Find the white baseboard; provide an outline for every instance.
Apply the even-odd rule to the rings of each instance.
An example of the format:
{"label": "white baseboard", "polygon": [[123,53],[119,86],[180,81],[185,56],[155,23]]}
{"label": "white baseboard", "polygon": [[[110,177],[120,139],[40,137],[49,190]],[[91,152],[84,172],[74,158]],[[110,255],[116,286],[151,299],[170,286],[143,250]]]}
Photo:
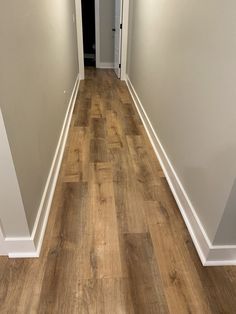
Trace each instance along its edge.
{"label": "white baseboard", "polygon": [[55,153],[42,197],[38,212],[33,229],[31,236],[28,238],[5,238],[4,244],[10,258],[26,258],[39,257],[41,249],[49,215],[55,189],[58,177],[65,148],[71,120],[76,99],[79,87],[80,79],[78,75],[74,86],[65,117],[62,128],[60,136]]}
{"label": "white baseboard", "polygon": [[97,64],[97,68],[102,69],[114,69],[114,63],[107,63],[101,62]]}
{"label": "white baseboard", "polygon": [[218,246],[211,243],[191,202],[166,153],[152,125],[136,92],[128,76],[127,79],[127,85],[136,107],[147,133],[158,159],[164,172],[171,190],[177,203],[184,220],[192,239],[202,263],[205,266],[213,266],[236,265],[236,246],[232,245],[232,246],[224,245]]}

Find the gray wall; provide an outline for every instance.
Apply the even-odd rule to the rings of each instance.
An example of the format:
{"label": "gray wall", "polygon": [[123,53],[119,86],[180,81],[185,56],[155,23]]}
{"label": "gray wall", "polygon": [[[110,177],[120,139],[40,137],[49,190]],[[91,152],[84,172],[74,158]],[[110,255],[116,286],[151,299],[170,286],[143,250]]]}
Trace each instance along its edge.
{"label": "gray wall", "polygon": [[[231,227],[231,231],[227,233],[223,232],[227,227],[229,220],[236,222],[235,197],[230,196],[231,190],[235,191],[234,183],[236,171],[236,145],[235,126],[236,108],[235,104],[236,96],[236,21],[235,17],[236,7],[236,2],[232,0],[227,1],[213,0],[200,1],[190,0],[163,1],[159,0],[131,0],[129,48],[129,56],[127,72],[164,147],[211,241],[217,244],[235,244],[236,229]],[[214,240],[221,218],[223,226],[221,231]],[[223,216],[224,212],[231,215]]]}
{"label": "gray wall", "polygon": [[229,245],[235,245],[236,243],[236,212],[236,180],[235,180],[226,205],[225,210],[220,223],[214,240],[214,244],[223,245],[226,243]]}
{"label": "gray wall", "polygon": [[60,0],[50,1],[46,0],[34,1],[27,0],[21,1],[1,1],[0,6],[0,103],[14,162],[30,230],[32,229],[55,151],[68,103],[78,72],[76,29],[73,17],[75,13],[74,0]]}
{"label": "gray wall", "polygon": [[105,63],[113,63],[114,61],[114,35],[112,31],[113,26],[114,28],[115,20],[115,1],[113,0],[100,0],[100,4],[99,2],[100,8],[100,62]]}

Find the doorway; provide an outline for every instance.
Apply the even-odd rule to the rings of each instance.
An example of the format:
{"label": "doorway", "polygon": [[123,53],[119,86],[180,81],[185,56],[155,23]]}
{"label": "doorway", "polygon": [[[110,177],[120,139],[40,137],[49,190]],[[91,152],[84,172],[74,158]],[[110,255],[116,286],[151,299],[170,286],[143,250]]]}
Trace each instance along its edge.
{"label": "doorway", "polygon": [[86,66],[90,66],[95,67],[96,65],[96,54],[95,33],[95,0],[82,0],[82,18],[83,32],[84,54],[84,65]]}
{"label": "doorway", "polygon": [[[101,69],[113,69],[117,76],[122,80],[126,80],[126,67],[127,51],[128,29],[129,5],[129,0],[75,0],[77,11],[77,31],[78,45],[79,65],[80,73],[84,73],[84,66],[92,66]],[[84,75],[81,75],[81,79],[83,79]]]}

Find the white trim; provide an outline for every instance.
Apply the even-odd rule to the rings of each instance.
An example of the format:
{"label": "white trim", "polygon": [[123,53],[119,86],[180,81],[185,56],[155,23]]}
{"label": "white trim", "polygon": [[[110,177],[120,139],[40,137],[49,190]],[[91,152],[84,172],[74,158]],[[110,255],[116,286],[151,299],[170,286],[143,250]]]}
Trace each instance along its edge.
{"label": "white trim", "polygon": [[126,70],[127,64],[128,46],[128,39],[129,21],[129,0],[123,0],[123,12],[122,17],[123,15],[122,26],[122,32],[121,59],[121,80],[126,80]]}
{"label": "white trim", "polygon": [[151,123],[139,98],[128,76],[127,78],[127,85],[136,107],[145,128],[154,150],[160,163],[174,197],[177,203],[184,220],[192,239],[203,265],[206,266],[213,266],[236,265],[236,245],[226,245],[218,246],[211,243],[197,214],[190,200],[167,155]]}
{"label": "white trim", "polygon": [[82,14],[82,9],[81,0],[75,0],[76,19],[77,38],[78,55],[79,69],[80,76],[80,80],[83,80],[85,76],[84,73],[84,57],[83,38],[83,33]]}
{"label": "white trim", "polygon": [[79,87],[80,80],[78,75],[74,86],[65,117],[60,136],[55,153],[42,198],[40,204],[32,233],[30,237],[9,238],[5,238],[5,241],[8,252],[8,256],[12,258],[16,258],[39,257],[44,236],[46,228],[54,193],[58,177],[65,148],[71,120],[76,99]]}
{"label": "white trim", "polygon": [[123,0],[115,0],[115,8],[114,25],[115,29],[114,38],[114,64],[114,70],[118,78],[121,79],[121,65],[122,51],[122,47],[123,27],[120,27],[121,24],[123,24]]}
{"label": "white trim", "polygon": [[114,63],[110,63],[100,62],[97,67],[97,68],[102,69],[114,69]]}
{"label": "white trim", "polygon": [[95,34],[96,52],[96,68],[100,68],[100,0],[95,0]]}

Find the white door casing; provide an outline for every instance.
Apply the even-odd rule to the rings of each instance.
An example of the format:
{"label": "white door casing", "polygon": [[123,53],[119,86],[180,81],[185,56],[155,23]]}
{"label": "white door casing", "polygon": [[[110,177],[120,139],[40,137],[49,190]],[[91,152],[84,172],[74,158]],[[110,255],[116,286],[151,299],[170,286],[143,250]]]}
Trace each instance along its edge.
{"label": "white door casing", "polygon": [[114,69],[116,74],[118,78],[121,78],[121,62],[122,44],[122,30],[123,24],[122,26],[123,14],[123,0],[115,0],[115,18],[114,37]]}
{"label": "white door casing", "polygon": [[83,33],[82,14],[82,5],[81,0],[75,0],[76,18],[77,39],[78,51],[79,72],[79,73],[81,81],[82,80],[84,79],[84,58],[83,39]]}
{"label": "white door casing", "polygon": [[96,54],[96,68],[100,68],[100,0],[95,0],[95,36]]}
{"label": "white door casing", "polygon": [[122,4],[123,9],[122,20],[122,35],[121,54],[121,80],[127,80],[127,74],[126,74],[128,50],[128,39],[129,19],[129,4],[130,6],[129,0],[123,0],[123,6]]}

